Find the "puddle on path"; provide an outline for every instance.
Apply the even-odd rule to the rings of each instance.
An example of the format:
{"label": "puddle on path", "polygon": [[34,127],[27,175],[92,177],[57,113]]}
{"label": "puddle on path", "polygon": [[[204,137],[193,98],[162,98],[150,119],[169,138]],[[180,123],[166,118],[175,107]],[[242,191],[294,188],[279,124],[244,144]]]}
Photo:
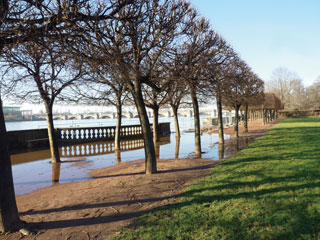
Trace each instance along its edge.
{"label": "puddle on path", "polygon": [[[11,155],[11,159],[13,166],[13,175],[16,195],[20,195],[32,192],[41,188],[47,187],[53,184],[86,180],[91,178],[89,174],[90,170],[103,168],[115,165],[120,162],[126,162],[144,158],[143,140],[127,140],[122,142],[122,150],[115,153],[113,149],[113,142],[98,142],[65,147],[60,148],[61,159],[63,163],[53,165],[49,163],[50,159],[50,154],[49,150],[44,150],[19,154]],[[160,159],[185,158],[191,157],[194,150],[194,133],[183,133],[179,141],[177,141],[173,132],[170,137],[162,139],[160,144],[156,146],[156,153]],[[225,144],[225,148],[219,151],[218,134],[204,134],[201,136],[202,148],[202,158],[209,158],[213,160],[217,160],[229,157],[233,155],[237,152],[237,148],[242,150],[251,140],[240,140],[237,145],[234,140],[227,134],[225,138],[231,140]]]}

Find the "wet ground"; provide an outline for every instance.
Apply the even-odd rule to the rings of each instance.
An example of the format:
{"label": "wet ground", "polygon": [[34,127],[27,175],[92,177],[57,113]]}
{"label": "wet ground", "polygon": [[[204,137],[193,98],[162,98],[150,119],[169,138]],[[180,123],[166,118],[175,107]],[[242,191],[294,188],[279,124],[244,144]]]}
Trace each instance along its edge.
{"label": "wet ground", "polygon": [[[116,165],[120,162],[127,162],[144,158],[143,140],[127,140],[122,142],[122,151],[114,153],[113,146],[113,142],[100,142],[64,147],[60,148],[63,163],[53,165],[49,163],[50,159],[50,154],[49,150],[44,150],[19,154],[12,155],[11,158],[13,166],[13,175],[16,195],[20,195],[32,192],[38,189],[59,183],[65,183],[90,179],[89,172],[94,169],[99,169]],[[163,159],[194,158],[194,133],[188,133],[184,132],[178,142],[173,132],[170,137],[161,139],[161,142],[156,147],[157,157]],[[219,149],[218,138],[218,134],[203,134],[201,137],[203,154],[201,158],[208,158],[214,161],[234,155],[237,151],[237,149],[241,149],[249,143],[251,139],[245,138],[236,144],[230,136],[226,134],[226,139],[230,139],[223,149]]]}

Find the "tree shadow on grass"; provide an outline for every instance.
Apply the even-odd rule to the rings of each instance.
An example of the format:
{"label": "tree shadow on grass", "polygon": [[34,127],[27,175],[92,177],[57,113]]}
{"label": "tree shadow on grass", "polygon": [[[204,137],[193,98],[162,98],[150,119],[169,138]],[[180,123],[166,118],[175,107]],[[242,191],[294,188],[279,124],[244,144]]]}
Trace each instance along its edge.
{"label": "tree shadow on grass", "polygon": [[[133,218],[151,212],[158,212],[161,216],[161,211],[175,211],[195,204],[199,205],[209,203],[207,204],[240,199],[244,201],[251,200],[258,200],[265,197],[269,202],[266,207],[269,207],[269,214],[277,214],[277,208],[273,207],[274,201],[281,199],[289,199],[293,197],[292,194],[300,190],[310,190],[320,187],[320,182],[312,183],[299,184],[301,180],[302,176],[298,175],[297,176],[269,178],[256,182],[243,182],[229,181],[222,185],[207,187],[186,191],[185,193],[169,197],[160,198],[140,199],[139,202],[146,203],[160,201],[180,196],[182,201],[151,210],[133,212],[128,214],[117,214],[109,216],[53,221],[37,223],[31,223],[32,227],[39,230],[92,225],[114,222]],[[320,230],[320,226],[315,224],[320,217],[319,213],[315,213],[311,216],[308,212],[308,199],[313,198],[318,198],[319,194],[312,194],[308,193],[306,196],[302,197],[300,201],[293,203],[286,203],[283,207],[288,208],[288,218],[293,219],[292,228],[288,233],[289,235],[284,234],[283,237],[291,237],[292,233],[295,234],[315,232]],[[102,208],[126,204],[131,204],[136,203],[133,201],[118,201],[120,202],[82,205],[66,207],[55,209],[50,209],[41,211],[29,212],[23,214],[45,214],[53,212],[87,209],[88,208]],[[263,184],[276,184],[274,183],[283,183],[287,182],[296,183],[299,185],[291,186],[284,186],[258,190],[254,191],[245,191],[246,189],[256,187]],[[217,193],[220,190],[228,190],[239,191],[233,194],[221,192]],[[270,194],[285,192],[287,195],[274,196]],[[153,224],[152,221],[146,220],[146,226]],[[306,222],[312,226],[305,228]],[[213,195],[207,195],[212,191]],[[276,224],[272,222],[267,224]],[[250,173],[255,175],[255,172]]]}
{"label": "tree shadow on grass", "polygon": [[[207,227],[204,231],[210,232],[212,228],[217,228],[222,233],[229,234],[230,239],[256,239],[260,237],[260,233],[269,229],[276,229],[269,235],[263,235],[267,239],[297,239],[306,236],[313,240],[319,237],[320,227],[319,221],[320,217],[320,212],[315,206],[319,203],[320,189],[320,173],[318,165],[313,169],[305,168],[301,169],[294,165],[290,166],[290,161],[286,167],[287,172],[279,173],[275,176],[267,175],[263,170],[263,165],[257,170],[235,171],[233,177],[209,181],[201,185],[201,183],[179,195],[163,198],[139,199],[144,203],[164,200],[181,196],[179,202],[145,211],[138,211],[127,214],[117,214],[110,216],[54,221],[33,224],[36,229],[50,229],[108,223],[133,218],[145,214],[137,223],[130,226],[134,228],[146,228],[154,227],[160,231],[166,227],[159,224],[159,220],[164,215],[170,219],[168,226],[174,225],[178,229],[188,229],[192,232]],[[305,154],[301,151],[293,151],[292,155],[285,153],[280,156],[275,153],[270,153],[262,157],[238,157],[231,161],[221,163],[228,169],[220,170],[214,170],[220,173],[232,173],[239,165],[248,166],[258,162],[281,160],[285,161],[292,156],[296,158],[308,158],[315,161],[319,155],[319,150],[315,147]],[[320,128],[310,127],[293,130],[289,128],[279,128],[275,130],[294,134],[299,141],[310,141],[310,137],[316,139]],[[117,205],[128,204],[128,200],[119,202],[72,206],[68,207],[38,211],[32,214],[47,213],[89,208],[100,208]],[[178,234],[189,234],[188,231],[174,231],[170,230],[166,237],[173,239]],[[251,203],[256,212],[249,212],[245,221],[241,218],[241,214],[245,215],[245,207],[251,207]],[[227,205],[219,216],[217,208],[221,205]],[[253,147],[263,147],[263,142],[255,143]],[[267,148],[272,147],[274,143],[267,143]],[[316,145],[319,140],[315,140],[312,144]],[[168,171],[183,171],[183,169]],[[188,208],[190,212],[184,215]],[[224,215],[224,211],[229,211],[229,213]],[[230,168],[234,163],[234,169]],[[151,212],[152,218],[148,217]],[[29,211],[23,214],[30,214]],[[230,215],[230,211],[235,213]],[[286,146],[285,142],[282,146]]]}

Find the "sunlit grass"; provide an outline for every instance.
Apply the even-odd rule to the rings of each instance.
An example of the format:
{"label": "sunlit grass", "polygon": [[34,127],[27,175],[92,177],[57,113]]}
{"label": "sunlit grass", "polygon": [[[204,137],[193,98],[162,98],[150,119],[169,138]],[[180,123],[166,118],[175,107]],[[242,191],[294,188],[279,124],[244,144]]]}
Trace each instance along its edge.
{"label": "sunlit grass", "polygon": [[141,217],[131,226],[120,234],[116,239],[251,239],[320,239],[320,118],[307,118],[285,119],[266,134],[236,156],[213,168],[211,176],[199,181],[188,188],[178,202],[155,210]]}

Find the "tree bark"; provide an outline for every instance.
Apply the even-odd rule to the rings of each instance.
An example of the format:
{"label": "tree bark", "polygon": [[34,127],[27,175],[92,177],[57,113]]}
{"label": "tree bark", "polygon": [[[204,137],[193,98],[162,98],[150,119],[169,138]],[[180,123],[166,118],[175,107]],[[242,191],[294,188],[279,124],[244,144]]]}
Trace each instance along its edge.
{"label": "tree bark", "polygon": [[118,99],[116,108],[117,110],[116,118],[117,116],[116,125],[115,133],[114,146],[115,146],[114,149],[116,150],[120,150],[120,140],[121,126],[122,114],[122,110],[121,99]]}
{"label": "tree bark", "polygon": [[155,152],[157,160],[160,158],[160,142],[154,142],[155,150]]}
{"label": "tree bark", "polygon": [[56,163],[58,164],[52,164],[52,184],[56,184],[59,183],[60,175],[60,173],[61,163]]}
{"label": "tree bark", "polygon": [[229,125],[232,125],[232,112],[233,111],[229,110]]}
{"label": "tree bark", "polygon": [[180,135],[178,138],[176,135],[176,144],[175,155],[175,159],[178,159],[179,158],[180,144]]}
{"label": "tree bark", "polygon": [[159,142],[160,141],[159,134],[159,107],[156,105],[154,105],[153,108],[153,139],[155,142]]}
{"label": "tree bark", "polygon": [[248,104],[245,104],[245,108],[244,119],[244,128],[245,130],[243,131],[247,133],[248,131]]}
{"label": "tree bark", "polygon": [[238,127],[239,123],[239,110],[240,106],[238,105],[236,105],[235,108],[235,117],[234,132],[234,136],[235,138],[239,138],[239,125]]}
{"label": "tree bark", "polygon": [[224,144],[219,144],[219,160],[220,160],[224,159]]}
{"label": "tree bark", "polygon": [[174,119],[175,128],[176,134],[175,133],[176,138],[181,136],[180,131],[178,116],[178,107],[172,106],[171,106],[173,111]]}
{"label": "tree bark", "polygon": [[119,149],[115,149],[115,156],[117,164],[121,163],[121,151]]}
{"label": "tree bark", "polygon": [[223,123],[222,108],[222,104],[221,95],[219,94],[217,94],[217,103],[218,119],[218,127],[219,139],[219,143],[223,145],[224,143],[224,134]]}
{"label": "tree bark", "polygon": [[45,103],[46,115],[46,119],[48,127],[48,133],[49,141],[51,156],[51,163],[56,164],[54,163],[59,163],[61,162],[60,157],[58,145],[57,141],[56,134],[54,127],[53,118],[53,108],[52,104]]}
{"label": "tree bark", "polygon": [[9,152],[8,147],[8,139],[6,130],[4,117],[2,107],[2,102],[0,97],[0,232],[6,232],[18,228],[21,223],[18,213],[15,196],[13,181],[12,171]]}
{"label": "tree bark", "polygon": [[194,117],[195,135],[195,155],[198,157],[202,156],[201,155],[201,135],[200,122],[200,118],[198,101],[195,90],[192,86],[190,89],[190,90],[193,106],[194,113]]}
{"label": "tree bark", "polygon": [[148,117],[143,98],[140,86],[136,86],[134,91],[133,96],[136,106],[138,112],[143,134],[144,141],[145,157],[145,170],[146,174],[152,174],[157,172],[156,158],[154,145],[153,140],[153,138]]}

